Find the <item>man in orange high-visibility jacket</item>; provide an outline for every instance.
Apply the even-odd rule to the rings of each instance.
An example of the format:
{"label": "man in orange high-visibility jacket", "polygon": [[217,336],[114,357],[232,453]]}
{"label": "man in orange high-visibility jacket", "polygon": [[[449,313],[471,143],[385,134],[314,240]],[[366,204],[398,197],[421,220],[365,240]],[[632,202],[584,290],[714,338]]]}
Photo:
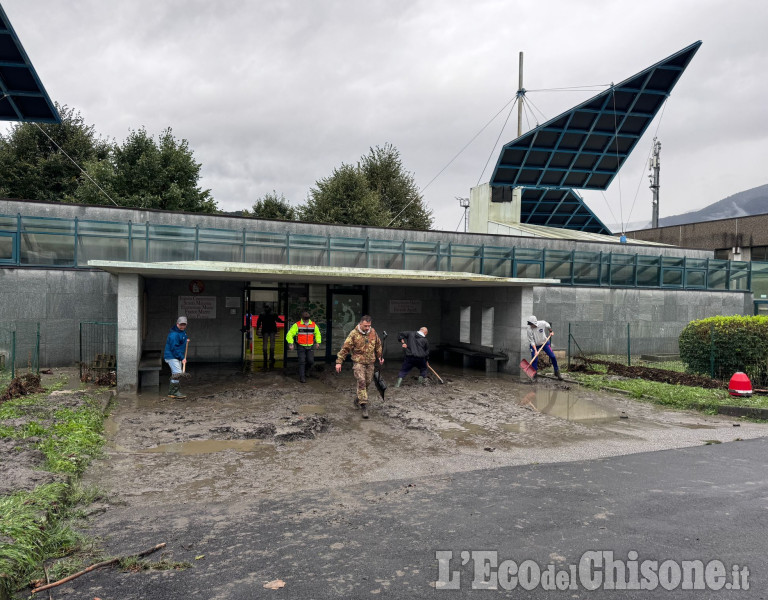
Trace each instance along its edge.
{"label": "man in orange high-visibility jacket", "polygon": [[322,341],[320,331],[317,325],[311,320],[309,312],[305,310],[301,314],[301,318],[299,322],[293,324],[286,335],[286,339],[292,351],[294,348],[294,339],[296,343],[299,369],[299,382],[306,383],[306,376],[308,376],[314,363],[314,349],[319,347],[319,345]]}

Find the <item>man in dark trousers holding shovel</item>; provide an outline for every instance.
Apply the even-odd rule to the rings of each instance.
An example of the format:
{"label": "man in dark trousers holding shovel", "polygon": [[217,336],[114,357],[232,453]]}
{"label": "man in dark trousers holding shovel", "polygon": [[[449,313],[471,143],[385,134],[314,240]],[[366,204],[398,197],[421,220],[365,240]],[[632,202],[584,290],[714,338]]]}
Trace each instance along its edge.
{"label": "man in dark trousers holding shovel", "polygon": [[407,374],[414,368],[419,368],[419,383],[423,385],[426,384],[427,370],[427,362],[429,358],[429,343],[427,339],[428,330],[427,327],[422,327],[417,331],[399,332],[398,339],[405,352],[404,361],[398,374],[398,378],[395,387],[400,387]]}
{"label": "man in dark trousers holding shovel", "polygon": [[[527,336],[531,350],[531,358],[535,355],[537,350],[541,349],[550,358],[556,378],[559,380],[563,379],[559,371],[558,364],[554,353],[551,348],[550,341],[550,337],[554,334],[550,324],[546,321],[538,319],[533,315],[528,318],[527,323],[528,327]],[[538,357],[533,361],[531,365],[534,369],[538,369]],[[541,348],[542,344],[545,347]]]}

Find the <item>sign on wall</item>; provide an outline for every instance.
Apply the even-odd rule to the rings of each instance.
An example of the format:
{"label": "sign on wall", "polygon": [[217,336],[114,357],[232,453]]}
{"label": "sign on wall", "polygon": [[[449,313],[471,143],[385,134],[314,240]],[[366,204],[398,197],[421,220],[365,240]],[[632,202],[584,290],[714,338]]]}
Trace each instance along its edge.
{"label": "sign on wall", "polygon": [[395,314],[420,314],[422,311],[422,300],[389,300],[389,312]]}
{"label": "sign on wall", "polygon": [[186,316],[189,320],[198,319],[216,319],[216,296],[179,296],[178,301],[179,315]]}

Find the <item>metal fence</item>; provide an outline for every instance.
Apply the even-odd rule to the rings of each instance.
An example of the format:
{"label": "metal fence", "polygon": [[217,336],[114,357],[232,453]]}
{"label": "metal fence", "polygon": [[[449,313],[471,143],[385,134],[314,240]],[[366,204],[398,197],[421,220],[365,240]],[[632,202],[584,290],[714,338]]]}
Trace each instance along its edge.
{"label": "metal fence", "polygon": [[679,357],[679,336],[684,326],[642,321],[644,322],[618,322],[612,323],[596,322],[569,322],[568,327],[568,346],[567,353],[569,366],[574,358],[579,357],[621,363],[630,366],[648,366],[679,371],[683,370],[684,366]]}
{"label": "metal fence", "polygon": [[79,364],[81,381],[109,382],[112,378],[111,374],[116,371],[117,359],[117,322],[80,322],[80,347]]}
{"label": "metal fence", "polygon": [[40,339],[40,323],[15,322],[13,323],[0,323],[0,371],[7,374],[9,373],[11,378],[15,377],[17,372],[22,371],[39,373]]}
{"label": "metal fence", "polygon": [[[650,322],[619,322],[611,324],[600,322],[570,322],[568,328],[568,341],[567,356],[569,369],[573,363],[612,363],[634,367],[647,367],[683,373],[687,372],[686,365],[680,358],[679,339],[683,327]],[[706,371],[697,373],[727,383],[737,370],[746,373],[754,386],[761,388],[768,387],[768,362],[762,359],[746,358],[735,350],[731,352],[724,351],[725,343],[720,339],[713,324],[707,339],[702,340],[702,353],[708,356]]]}

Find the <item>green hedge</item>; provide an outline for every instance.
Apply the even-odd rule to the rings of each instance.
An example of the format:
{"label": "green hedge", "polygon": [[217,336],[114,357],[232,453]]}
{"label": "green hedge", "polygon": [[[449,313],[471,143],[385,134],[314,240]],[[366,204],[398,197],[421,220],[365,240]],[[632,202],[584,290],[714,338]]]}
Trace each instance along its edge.
{"label": "green hedge", "polygon": [[741,371],[747,373],[754,385],[765,385],[768,379],[768,316],[730,316],[728,317],[714,317],[690,322],[682,331],[679,338],[680,356],[688,372],[711,376],[720,379],[730,379],[734,372]]}

